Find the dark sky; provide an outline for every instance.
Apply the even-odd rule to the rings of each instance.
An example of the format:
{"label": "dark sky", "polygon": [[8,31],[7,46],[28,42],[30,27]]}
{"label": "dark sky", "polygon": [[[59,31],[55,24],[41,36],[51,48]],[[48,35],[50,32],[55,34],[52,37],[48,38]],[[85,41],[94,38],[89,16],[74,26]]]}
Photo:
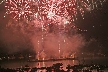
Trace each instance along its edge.
{"label": "dark sky", "polygon": [[[107,29],[108,25],[108,0],[107,2],[103,3],[103,5],[97,9],[92,10],[91,13],[87,12],[85,12],[84,19],[85,17],[84,21],[80,16],[76,22],[76,25],[83,30],[87,30],[87,32],[79,32],[85,35],[88,40],[91,38],[95,38],[100,44],[101,45],[103,46],[106,51],[108,47],[108,27]],[[7,23],[9,19],[8,17],[4,18],[3,18],[5,11],[4,5],[2,4],[0,4],[0,47],[3,51],[4,46],[1,45],[5,45],[3,43],[3,38],[1,34],[2,34],[3,30],[5,27],[5,26]]]}
{"label": "dark sky", "polygon": [[92,37],[97,39],[100,43],[101,44],[105,47],[106,51],[108,47],[108,27],[107,29],[108,25],[108,7],[107,9],[108,5],[108,1],[105,3],[104,3],[102,7],[101,6],[98,10],[94,10],[90,13],[92,14],[87,14],[89,13],[85,14],[85,19],[81,21],[81,25],[79,22],[79,26],[84,29],[85,29],[89,30],[85,33],[87,37]]}

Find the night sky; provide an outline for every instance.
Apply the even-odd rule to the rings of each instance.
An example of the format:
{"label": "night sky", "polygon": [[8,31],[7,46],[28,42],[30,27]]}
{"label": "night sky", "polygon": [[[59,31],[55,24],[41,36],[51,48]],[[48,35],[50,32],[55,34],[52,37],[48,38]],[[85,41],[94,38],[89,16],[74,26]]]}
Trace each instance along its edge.
{"label": "night sky", "polygon": [[80,21],[78,24],[82,29],[87,29],[88,31],[84,34],[89,38],[94,38],[98,41],[101,43],[99,44],[105,47],[103,48],[107,50],[108,46],[108,31],[107,33],[108,29],[107,26],[108,28],[108,17],[107,19],[108,15],[108,7],[107,9],[108,5],[108,0],[105,4],[104,2],[104,5],[97,10],[93,10],[91,13],[92,14],[87,14],[89,13],[85,14],[85,19]]}
{"label": "night sky", "polygon": [[[75,22],[76,26],[83,30],[87,30],[87,32],[83,32],[79,31],[79,33],[83,34],[88,41],[92,38],[94,38],[98,42],[101,47],[102,45],[102,50],[104,51],[108,51],[108,30],[107,26],[108,28],[108,1],[104,3],[102,3],[104,4],[97,9],[92,10],[90,14],[90,12],[85,12],[84,19],[80,16],[78,16],[78,20]],[[0,4],[0,52],[5,52],[5,45],[3,39],[4,41],[2,34],[3,34],[3,30],[4,30],[7,23],[9,19],[9,18],[8,16],[4,18],[3,15],[4,17],[5,12],[4,3]]]}

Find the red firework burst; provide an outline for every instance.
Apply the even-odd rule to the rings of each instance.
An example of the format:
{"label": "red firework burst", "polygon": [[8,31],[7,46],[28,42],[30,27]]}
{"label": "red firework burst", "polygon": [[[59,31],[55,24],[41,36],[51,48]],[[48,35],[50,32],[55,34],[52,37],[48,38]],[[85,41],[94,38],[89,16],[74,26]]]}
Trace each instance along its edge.
{"label": "red firework burst", "polygon": [[29,0],[6,0],[5,2],[6,14],[8,14],[13,15],[10,17],[13,17],[15,19],[26,19],[24,18],[29,19],[30,15],[33,15],[34,9],[32,7],[31,1]]}

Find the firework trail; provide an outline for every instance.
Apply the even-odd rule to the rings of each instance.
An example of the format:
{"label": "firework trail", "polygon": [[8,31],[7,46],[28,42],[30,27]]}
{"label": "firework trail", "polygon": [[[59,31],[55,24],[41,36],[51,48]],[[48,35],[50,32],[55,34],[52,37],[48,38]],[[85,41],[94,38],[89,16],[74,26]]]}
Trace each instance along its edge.
{"label": "firework trail", "polygon": [[5,0],[3,0],[0,2],[1,5],[4,1]]}
{"label": "firework trail", "polygon": [[[51,56],[52,55],[53,56],[57,57],[59,54],[64,56],[67,57],[70,51],[71,50],[76,51],[76,49],[80,48],[85,45],[85,43],[84,39],[81,35],[77,34],[76,26],[73,24],[76,19],[77,21],[77,15],[80,14],[81,14],[82,18],[84,18],[84,15],[85,11],[91,11],[94,9],[98,8],[98,5],[102,5],[105,0],[5,0],[6,16],[7,14],[11,15],[12,19],[14,19],[15,20],[10,20],[9,22],[6,26],[11,28],[15,33],[20,31],[25,35],[29,37],[34,48],[36,52],[36,53],[40,53],[44,50],[45,50],[44,52]],[[50,52],[52,52],[52,54],[50,55]],[[78,28],[78,30],[82,30]],[[83,30],[86,31],[88,30]],[[72,29],[73,28],[75,29]]]}
{"label": "firework trail", "polygon": [[106,1],[104,0],[5,0],[6,14],[12,14],[13,18],[18,20],[21,19],[33,20],[34,19],[38,22],[36,23],[40,25],[47,24],[51,24],[51,23],[59,25],[64,24],[72,24],[70,23],[74,21],[77,20],[77,14],[80,13],[82,17],[83,17],[86,10],[90,11],[98,7],[99,4],[103,5],[101,4]]}

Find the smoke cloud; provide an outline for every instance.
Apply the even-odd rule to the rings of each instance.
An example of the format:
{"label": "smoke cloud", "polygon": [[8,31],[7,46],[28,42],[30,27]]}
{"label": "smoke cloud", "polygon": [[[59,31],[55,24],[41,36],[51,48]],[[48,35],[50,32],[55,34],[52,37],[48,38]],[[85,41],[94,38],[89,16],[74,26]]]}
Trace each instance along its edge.
{"label": "smoke cloud", "polygon": [[56,26],[58,25],[50,24],[50,25],[43,28],[43,29],[40,27],[36,27],[30,23],[24,22],[25,21],[21,22],[15,23],[17,22],[10,21],[6,26],[6,28],[2,30],[2,35],[3,41],[5,45],[6,46],[4,46],[7,53],[13,53],[22,52],[26,50],[30,51],[30,50],[34,52],[38,55],[39,53],[40,57],[50,58],[49,57],[55,58],[56,57],[62,56],[60,57],[66,57],[70,55],[75,52],[79,52],[79,50],[85,46],[86,42],[84,36],[78,33],[77,30],[78,29],[72,28],[73,27],[67,25],[65,29],[64,26],[60,25]]}

